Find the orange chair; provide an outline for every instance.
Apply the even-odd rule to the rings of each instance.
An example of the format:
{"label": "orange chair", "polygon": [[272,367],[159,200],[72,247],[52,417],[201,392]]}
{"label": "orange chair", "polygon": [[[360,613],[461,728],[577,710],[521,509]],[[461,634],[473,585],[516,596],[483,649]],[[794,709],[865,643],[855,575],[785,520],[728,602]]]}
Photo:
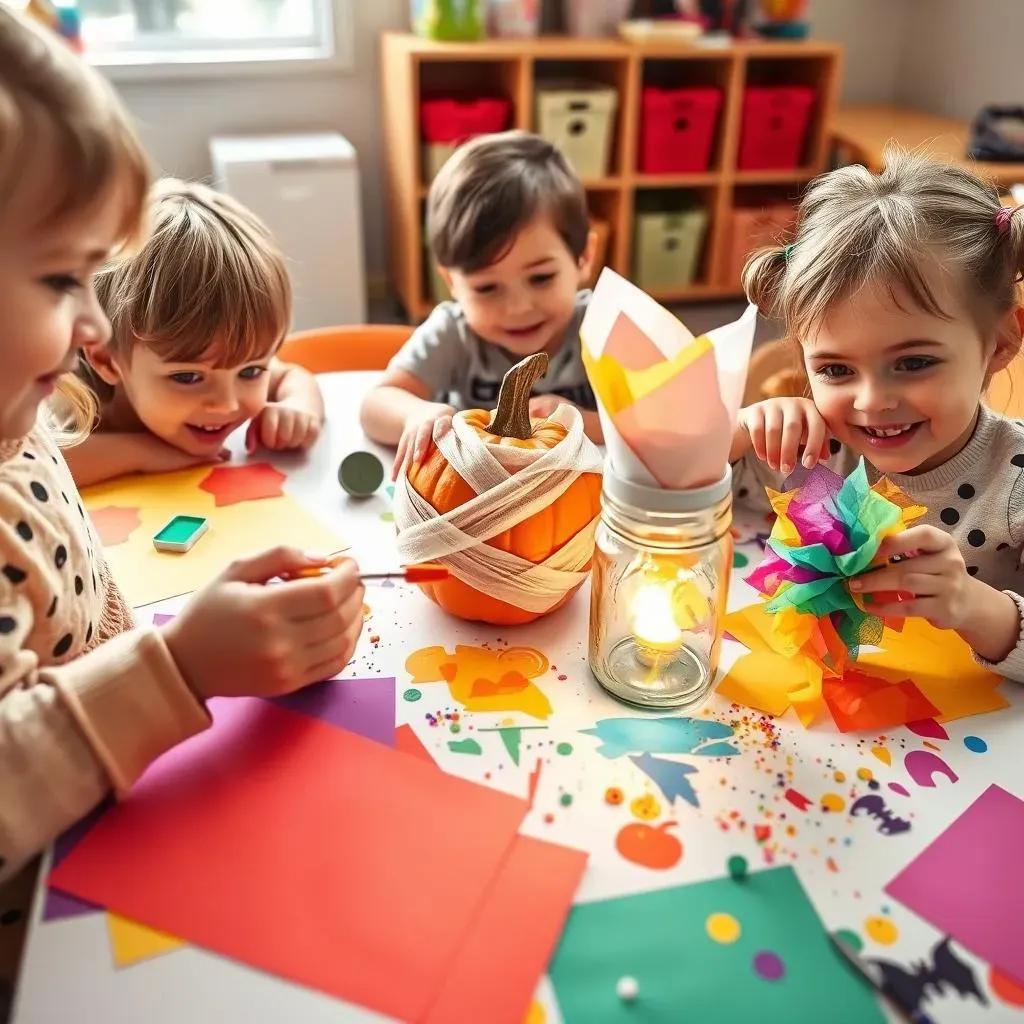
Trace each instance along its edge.
{"label": "orange chair", "polygon": [[391,359],[412,334],[413,328],[407,325],[375,324],[332,327],[298,332],[286,338],[277,354],[282,361],[301,366],[313,374],[340,371],[365,371],[384,370]]}

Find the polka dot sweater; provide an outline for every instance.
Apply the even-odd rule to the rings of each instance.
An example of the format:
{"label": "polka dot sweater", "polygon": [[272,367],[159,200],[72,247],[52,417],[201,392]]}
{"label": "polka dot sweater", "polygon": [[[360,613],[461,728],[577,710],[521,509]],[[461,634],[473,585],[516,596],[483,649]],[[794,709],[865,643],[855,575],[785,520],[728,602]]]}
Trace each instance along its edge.
{"label": "polka dot sweater", "polygon": [[0,881],[101,800],[111,788],[123,794],[156,756],[209,725],[208,715],[181,676],[157,630],[132,630],[131,614],[109,574],[101,550],[67,466],[46,430],[41,426],[19,442],[0,442]]}
{"label": "polka dot sweater", "polygon": [[[887,474],[890,480],[929,512],[916,523],[934,525],[954,537],[971,575],[1014,598],[1024,624],[1024,575],[1020,566],[1024,544],[1024,421],[1007,419],[982,407],[974,433],[966,446],[956,456],[934,470],[919,475]],[[752,453],[734,468],[734,495],[738,504],[769,510],[764,488],[781,489],[782,475],[773,472]],[[1007,678],[1024,683],[1024,626],[1016,647],[1002,663],[987,666]],[[858,456],[833,440],[832,456],[825,465],[845,476],[857,466]],[[868,478],[874,483],[880,475],[868,464]]]}

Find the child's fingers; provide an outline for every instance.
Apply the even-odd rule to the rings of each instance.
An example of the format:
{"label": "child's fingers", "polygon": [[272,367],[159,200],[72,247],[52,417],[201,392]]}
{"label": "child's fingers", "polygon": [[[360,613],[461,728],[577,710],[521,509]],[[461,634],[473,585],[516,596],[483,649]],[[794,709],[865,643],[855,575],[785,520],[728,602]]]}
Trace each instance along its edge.
{"label": "child's fingers", "polygon": [[392,480],[396,481],[401,474],[405,461],[409,444],[409,439],[408,432],[403,432],[399,442],[392,468]]}
{"label": "child's fingers", "polygon": [[777,406],[770,406],[765,410],[764,417],[765,445],[765,460],[773,471],[779,469],[781,450],[783,426],[783,413]]}
{"label": "child's fingers", "polygon": [[807,469],[812,469],[827,450],[827,429],[823,420],[818,416],[811,415],[808,419],[802,464]]}
{"label": "child's fingers", "polygon": [[785,475],[789,475],[796,466],[799,456],[800,443],[804,435],[805,424],[801,418],[790,415],[784,417],[780,442],[779,463],[779,468]]}
{"label": "child's fingers", "polygon": [[245,449],[248,454],[254,454],[258,446],[260,426],[260,417],[258,416],[249,422],[245,437]]}
{"label": "child's fingers", "polygon": [[764,413],[758,406],[749,411],[746,426],[754,453],[760,461],[767,461],[765,446]]}
{"label": "child's fingers", "polygon": [[879,546],[877,553],[878,558],[888,560],[897,555],[914,557],[923,554],[943,551],[954,543],[948,535],[934,527],[925,525],[911,527],[900,533],[885,538]]}

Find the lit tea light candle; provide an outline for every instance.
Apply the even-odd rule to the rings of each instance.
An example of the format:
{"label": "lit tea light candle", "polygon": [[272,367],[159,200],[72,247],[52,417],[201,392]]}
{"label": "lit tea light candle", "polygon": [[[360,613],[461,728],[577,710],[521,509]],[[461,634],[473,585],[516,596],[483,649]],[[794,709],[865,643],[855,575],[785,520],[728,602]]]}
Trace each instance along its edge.
{"label": "lit tea light candle", "polygon": [[648,668],[675,656],[683,646],[683,632],[676,621],[673,611],[672,587],[656,583],[645,583],[639,587],[632,597],[630,623],[636,646],[637,660]]}

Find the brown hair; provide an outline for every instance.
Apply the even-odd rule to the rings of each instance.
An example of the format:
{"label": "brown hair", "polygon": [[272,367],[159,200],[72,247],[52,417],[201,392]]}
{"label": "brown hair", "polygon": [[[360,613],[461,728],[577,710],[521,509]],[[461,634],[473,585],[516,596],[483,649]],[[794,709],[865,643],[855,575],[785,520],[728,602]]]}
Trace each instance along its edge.
{"label": "brown hair", "polygon": [[766,315],[782,317],[789,335],[800,340],[824,321],[835,306],[866,285],[883,281],[897,306],[908,300],[916,307],[947,320],[950,312],[941,308],[925,270],[936,265],[956,270],[967,308],[980,332],[986,335],[1018,301],[1016,286],[1024,274],[1024,210],[1002,214],[998,191],[966,170],[930,159],[924,154],[893,150],[885,154],[885,169],[875,176],[859,165],[841,168],[821,176],[810,185],[800,205],[797,235],[793,245],[762,248],[749,259],[743,272],[743,290]]}
{"label": "brown hair", "polygon": [[585,191],[561,153],[549,142],[524,131],[511,131],[477,137],[457,150],[434,179],[428,196],[427,235],[435,259],[442,267],[467,272],[474,272],[495,263],[511,246],[519,230],[540,212],[548,214],[569,250],[578,261],[586,250],[590,230]]}
{"label": "brown hair", "polygon": [[164,360],[194,363],[208,357],[215,342],[216,366],[227,367],[264,357],[276,349],[288,331],[291,315],[291,288],[284,258],[267,227],[239,202],[204,185],[167,178],[153,186],[150,208],[152,235],[139,251],[113,260],[97,278],[97,294],[111,323],[110,350],[129,359],[134,344],[149,344]]}
{"label": "brown hair", "polygon": [[[126,244],[137,242],[145,230],[143,213],[149,180],[149,165],[125,112],[109,84],[78,58],[56,34],[0,4],[0,215],[16,200],[26,179],[26,168],[46,168],[53,178],[47,201],[37,212],[37,227],[46,227],[66,217],[85,212],[116,189],[123,208],[121,230]],[[95,401],[79,381],[69,375],[57,384],[63,404],[58,440],[67,446],[84,439],[95,420]]]}

